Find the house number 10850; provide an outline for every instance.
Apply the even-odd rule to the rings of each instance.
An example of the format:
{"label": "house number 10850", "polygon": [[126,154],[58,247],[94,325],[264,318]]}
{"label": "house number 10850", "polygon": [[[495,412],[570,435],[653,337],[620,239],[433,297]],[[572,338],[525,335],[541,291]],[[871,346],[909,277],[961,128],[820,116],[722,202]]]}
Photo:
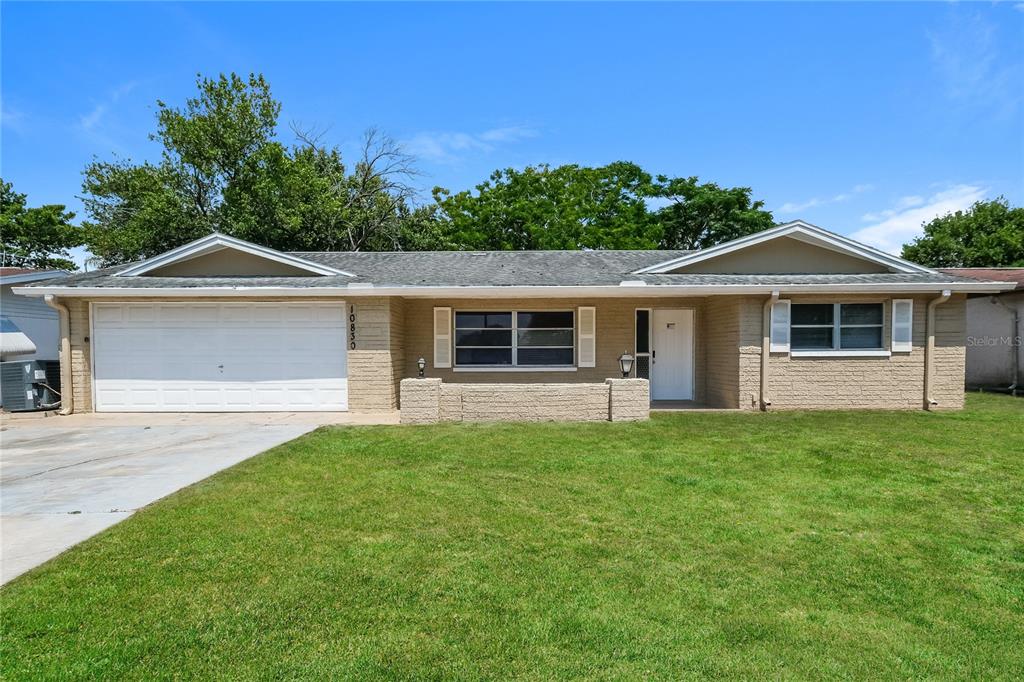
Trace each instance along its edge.
{"label": "house number 10850", "polygon": [[348,317],[349,327],[349,346],[351,350],[356,350],[356,317],[355,306],[351,304]]}

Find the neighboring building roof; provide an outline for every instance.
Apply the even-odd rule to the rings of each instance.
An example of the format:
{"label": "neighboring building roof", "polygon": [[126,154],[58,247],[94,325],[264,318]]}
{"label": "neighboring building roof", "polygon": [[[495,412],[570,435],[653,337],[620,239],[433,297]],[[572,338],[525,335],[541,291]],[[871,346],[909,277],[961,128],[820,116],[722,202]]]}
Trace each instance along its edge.
{"label": "neighboring building roof", "polygon": [[1015,290],[1024,290],[1024,268],[940,268],[939,271],[945,273],[956,276],[983,280],[1008,282],[1016,284]]}
{"label": "neighboring building roof", "polygon": [[22,331],[13,321],[3,315],[0,319],[0,356],[10,356],[31,354],[36,352],[37,348],[33,341],[26,335]]}
{"label": "neighboring building roof", "polygon": [[2,267],[0,270],[0,285],[6,285],[24,283],[50,279],[63,276],[69,274],[65,271],[61,270],[46,270],[25,268],[7,267]]}

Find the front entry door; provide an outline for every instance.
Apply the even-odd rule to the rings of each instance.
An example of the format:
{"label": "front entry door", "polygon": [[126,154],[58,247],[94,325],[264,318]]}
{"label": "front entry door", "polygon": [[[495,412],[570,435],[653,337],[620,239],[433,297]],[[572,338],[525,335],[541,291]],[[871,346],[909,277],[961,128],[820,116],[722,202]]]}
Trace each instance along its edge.
{"label": "front entry door", "polygon": [[679,309],[654,309],[652,323],[653,331],[651,385],[652,400],[693,400],[693,339],[694,315],[693,310]]}

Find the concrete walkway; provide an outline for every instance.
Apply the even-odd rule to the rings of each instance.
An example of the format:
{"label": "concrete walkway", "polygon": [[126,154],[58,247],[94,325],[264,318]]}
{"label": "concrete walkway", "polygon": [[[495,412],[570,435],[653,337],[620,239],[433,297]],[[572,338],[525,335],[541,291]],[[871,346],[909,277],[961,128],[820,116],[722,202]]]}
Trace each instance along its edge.
{"label": "concrete walkway", "polygon": [[277,445],[293,439],[324,424],[365,424],[398,423],[398,412],[386,414],[330,413],[198,414],[109,414],[38,417],[34,415],[4,415],[0,422],[0,583],[6,582],[98,532],[121,521],[145,505]]}

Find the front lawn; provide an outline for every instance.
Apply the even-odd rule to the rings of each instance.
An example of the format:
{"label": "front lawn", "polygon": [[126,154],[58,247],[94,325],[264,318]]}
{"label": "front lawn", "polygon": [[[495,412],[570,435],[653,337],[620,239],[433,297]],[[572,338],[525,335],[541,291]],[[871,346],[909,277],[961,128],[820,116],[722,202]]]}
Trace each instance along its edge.
{"label": "front lawn", "polygon": [[643,424],[458,425],[321,429],[166,499],[1,589],[0,673],[5,680],[32,678],[502,678],[857,677],[1019,677],[1024,674],[1024,400],[972,394],[964,413],[670,414]]}

